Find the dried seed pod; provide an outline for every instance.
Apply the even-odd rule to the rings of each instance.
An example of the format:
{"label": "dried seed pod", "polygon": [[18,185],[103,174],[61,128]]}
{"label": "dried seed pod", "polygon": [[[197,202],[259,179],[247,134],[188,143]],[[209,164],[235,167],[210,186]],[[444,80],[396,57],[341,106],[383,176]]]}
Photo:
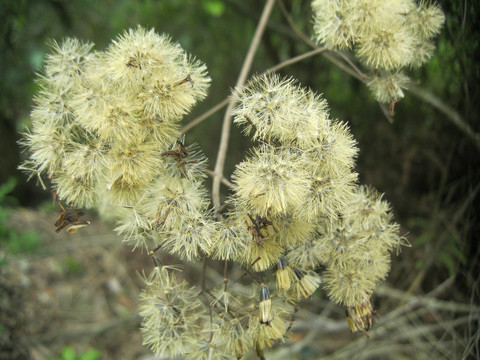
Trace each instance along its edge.
{"label": "dried seed pod", "polygon": [[261,324],[265,324],[269,325],[273,320],[272,307],[269,289],[266,285],[262,283],[260,291],[259,300],[259,321]]}
{"label": "dried seed pod", "polygon": [[296,296],[298,300],[306,298],[312,295],[316,290],[319,286],[321,282],[320,278],[317,274],[312,271],[307,272],[302,269],[295,267],[294,272],[298,280],[296,283]]}
{"label": "dried seed pod", "polygon": [[351,332],[360,331],[367,334],[371,327],[373,326],[374,322],[375,313],[370,298],[360,304],[352,307],[348,307],[346,310],[347,321]]}
{"label": "dried seed pod", "polygon": [[278,268],[276,272],[276,276],[277,286],[278,289],[284,291],[289,289],[293,281],[294,277],[294,272],[291,267],[290,267],[287,259],[283,256],[282,255],[279,259],[278,264]]}

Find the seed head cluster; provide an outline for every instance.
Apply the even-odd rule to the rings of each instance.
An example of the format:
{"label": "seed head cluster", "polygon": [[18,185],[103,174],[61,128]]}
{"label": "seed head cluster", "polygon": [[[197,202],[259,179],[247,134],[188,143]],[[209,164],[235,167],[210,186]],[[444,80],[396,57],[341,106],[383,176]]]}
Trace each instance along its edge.
{"label": "seed head cluster", "polygon": [[425,0],[313,0],[312,5],[314,16],[314,36],[316,41],[332,50],[350,50],[369,72],[369,79],[367,84],[377,101],[384,103],[396,102],[404,96],[403,89],[408,88],[408,78],[405,74],[405,68],[417,68],[421,66],[431,58],[435,48],[433,40],[439,33],[444,21],[444,14],[438,6],[430,1]]}
{"label": "seed head cluster", "polygon": [[[373,323],[372,297],[375,287],[388,275],[391,252],[404,244],[387,202],[370,187],[358,185],[354,166],[358,149],[347,125],[330,117],[327,103],[322,96],[300,86],[295,80],[275,75],[253,77],[243,88],[235,91],[234,121],[258,143],[235,169],[232,178],[234,188],[221,212],[214,213],[204,186],[206,159],[195,144],[186,144],[178,129],[179,122],[197,101],[205,97],[209,82],[205,66],[187,54],[166,36],[139,27],[125,32],[104,51],[92,51],[94,45],[67,38],[60,44],[54,43],[39,81],[40,87],[32,114],[32,128],[23,141],[31,156],[21,167],[45,185],[49,181],[65,212],[82,207],[105,209],[117,222],[116,230],[128,245],[148,250],[155,264],[153,271],[144,277],[145,289],[140,296],[143,342],[158,355],[199,359],[239,359],[253,350],[261,355],[265,349],[285,340],[298,302],[313,296],[321,286],[331,300],[346,308],[350,330],[368,331]],[[179,278],[180,267],[164,265],[159,254],[163,252],[189,263],[203,258],[203,279],[194,285]],[[221,261],[224,265],[223,281],[207,277],[207,260]],[[235,281],[227,270],[235,267],[242,270],[230,273],[240,275]],[[75,230],[84,225],[73,222]]]}
{"label": "seed head cluster", "polygon": [[[331,300],[346,307],[353,314],[353,309],[370,302],[374,289],[386,276],[390,267],[390,253],[406,243],[399,235],[399,226],[393,222],[389,204],[373,188],[356,184],[357,174],[353,171],[357,151],[356,144],[346,125],[330,118],[326,101],[310,90],[302,88],[291,79],[284,79],[276,75],[254,77],[236,96],[235,121],[243,126],[259,143],[233,173],[235,192],[231,200],[232,208],[228,218],[243,222],[253,237],[243,256],[246,264],[253,263],[252,269],[261,272],[276,266],[276,293],[270,292],[287,303],[295,303],[302,299],[310,297],[321,284]],[[352,330],[368,331],[371,322],[358,322],[366,316],[373,319],[373,309],[370,305],[371,312],[363,317],[348,316]],[[279,100],[285,96],[290,99],[284,103]]]}

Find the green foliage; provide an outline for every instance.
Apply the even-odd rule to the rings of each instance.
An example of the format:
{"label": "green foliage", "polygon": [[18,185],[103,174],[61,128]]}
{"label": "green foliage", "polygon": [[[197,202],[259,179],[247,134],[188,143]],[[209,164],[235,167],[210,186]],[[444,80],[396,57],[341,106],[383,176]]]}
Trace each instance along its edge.
{"label": "green foliage", "polygon": [[220,0],[205,0],[203,3],[203,7],[206,12],[215,17],[219,17],[220,16],[224,13],[225,9],[225,4]]}
{"label": "green foliage", "polygon": [[14,189],[17,182],[15,178],[11,178],[4,184],[0,185],[0,243],[4,249],[13,254],[17,254],[25,252],[31,252],[38,248],[40,244],[40,238],[37,233],[30,231],[26,231],[18,232],[7,227],[6,222],[9,216],[9,210],[6,205],[14,201],[8,196]]}
{"label": "green foliage", "polygon": [[101,358],[101,353],[99,350],[95,349],[90,349],[82,353],[77,354],[74,348],[70,346],[65,346],[62,350],[61,355],[56,357],[52,357],[47,360],[96,360]]}
{"label": "green foliage", "polygon": [[418,259],[415,265],[416,269],[420,270],[426,267],[428,262],[439,268],[444,269],[448,272],[449,276],[456,276],[459,269],[459,265],[466,265],[467,260],[465,255],[459,248],[459,242],[457,238],[446,233],[433,221],[429,219],[418,217],[410,219],[408,225],[413,228],[416,228],[419,234],[413,242],[414,249],[421,250],[429,256],[424,259]]}
{"label": "green foliage", "polygon": [[61,265],[63,272],[67,274],[68,275],[75,276],[79,276],[85,273],[86,269],[85,265],[77,260],[75,257],[69,256],[67,256],[62,259]]}

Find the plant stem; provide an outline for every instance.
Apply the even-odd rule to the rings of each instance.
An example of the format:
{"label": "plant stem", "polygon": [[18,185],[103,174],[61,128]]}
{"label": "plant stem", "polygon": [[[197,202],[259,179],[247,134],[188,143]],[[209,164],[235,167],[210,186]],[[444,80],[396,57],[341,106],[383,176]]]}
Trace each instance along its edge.
{"label": "plant stem", "polygon": [[473,143],[480,152],[480,134],[475,132],[465,120],[461,116],[459,113],[450,107],[444,102],[433,94],[421,88],[411,85],[408,89],[410,93],[429,104],[444,114],[448,120],[467,136]]}
{"label": "plant stem", "polygon": [[323,52],[327,50],[326,47],[316,47],[316,48],[303,54],[297,56],[286,60],[266,70],[263,74],[269,74],[280,69],[310,57]]}
{"label": "plant stem", "polygon": [[230,96],[229,96],[213,107],[195,119],[189,123],[181,130],[180,134],[183,134],[209,117],[221,109],[228,104],[231,98]]}
{"label": "plant stem", "polygon": [[[214,170],[214,176],[212,188],[213,205],[217,212],[221,206],[220,195],[220,186],[224,168],[230,133],[231,121],[231,112],[235,104],[235,101],[230,101],[228,105],[224,116],[220,143],[216,163]],[[237,80],[236,87],[238,89],[242,86],[246,79],[252,64],[254,56],[258,48],[259,44],[272,10],[275,0],[267,0],[246,57],[242,66],[241,71]]]}
{"label": "plant stem", "polygon": [[[293,64],[304,60],[315,55],[323,52],[327,50],[325,47],[317,47],[312,50],[300,55],[291,58],[277,64],[265,70],[262,74],[269,74],[276,71]],[[187,124],[180,132],[181,135],[185,133],[200,123],[220,110],[228,104],[231,99],[230,95],[201,115],[196,118]]]}

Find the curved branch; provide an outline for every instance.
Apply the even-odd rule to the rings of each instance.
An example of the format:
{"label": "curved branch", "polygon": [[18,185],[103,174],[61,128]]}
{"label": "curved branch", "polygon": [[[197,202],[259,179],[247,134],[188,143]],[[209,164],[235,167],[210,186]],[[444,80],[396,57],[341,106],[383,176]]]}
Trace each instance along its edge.
{"label": "curved branch", "polygon": [[445,104],[442,100],[438,98],[433,94],[421,88],[411,85],[408,89],[410,93],[429,104],[444,114],[449,121],[453,124],[469,138],[477,148],[480,152],[480,134],[475,132],[466,121],[462,118],[460,114],[452,108]]}

